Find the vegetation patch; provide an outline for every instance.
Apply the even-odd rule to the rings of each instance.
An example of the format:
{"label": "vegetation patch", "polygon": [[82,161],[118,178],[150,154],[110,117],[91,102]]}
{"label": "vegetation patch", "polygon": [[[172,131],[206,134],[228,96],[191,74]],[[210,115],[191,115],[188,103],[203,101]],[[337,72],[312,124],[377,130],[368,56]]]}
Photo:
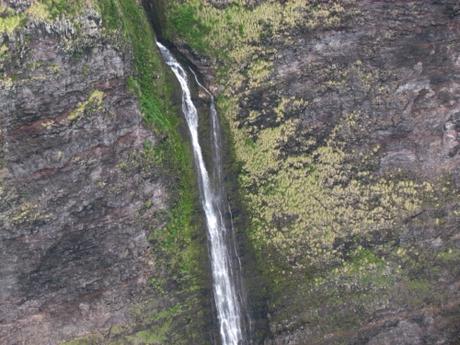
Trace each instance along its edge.
{"label": "vegetation patch", "polygon": [[99,90],[94,90],[89,96],[87,100],[78,104],[76,108],[68,114],[67,118],[70,122],[74,122],[84,115],[102,108],[103,104],[104,93]]}
{"label": "vegetation patch", "polygon": [[27,10],[26,13],[32,18],[43,21],[50,19],[51,15],[49,6],[44,2],[36,2],[30,6]]}
{"label": "vegetation patch", "polygon": [[32,15],[34,14],[39,17],[50,18],[56,18],[62,15],[70,16],[74,16],[80,12],[84,7],[89,5],[93,0],[88,1],[82,0],[75,0],[71,1],[63,0],[43,0],[35,3],[29,10]]}
{"label": "vegetation patch", "polygon": [[316,4],[299,0],[288,1],[282,4],[278,1],[264,1],[256,6],[248,6],[245,0],[239,0],[231,1],[229,5],[223,8],[217,8],[207,2],[196,0],[179,1],[167,1],[167,15],[169,23],[166,34],[172,37],[180,37],[198,51],[212,56],[216,56],[227,62],[242,62],[257,51],[255,43],[263,37],[270,37],[275,38],[283,32],[298,25],[307,23],[308,28],[313,29],[319,27],[334,27],[340,25],[343,19],[347,14],[340,1],[335,1],[331,4]]}
{"label": "vegetation patch", "polygon": [[13,31],[24,23],[24,18],[25,18],[23,14],[19,14],[12,10],[13,9],[8,8],[3,5],[0,5],[0,34],[7,33],[9,34],[13,32]]}
{"label": "vegetation patch", "polygon": [[74,17],[79,13],[80,13],[85,6],[91,6],[91,1],[77,0],[70,1],[64,0],[42,0],[33,2],[24,12],[19,12],[5,5],[0,4],[0,33],[4,33],[11,34],[17,29],[23,26],[28,20],[47,21],[54,20],[62,16],[66,16],[70,18]]}

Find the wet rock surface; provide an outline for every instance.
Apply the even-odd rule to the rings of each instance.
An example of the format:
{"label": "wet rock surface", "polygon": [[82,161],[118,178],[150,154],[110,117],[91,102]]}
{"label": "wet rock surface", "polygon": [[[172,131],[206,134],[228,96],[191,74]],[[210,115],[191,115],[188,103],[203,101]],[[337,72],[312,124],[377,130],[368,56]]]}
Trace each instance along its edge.
{"label": "wet rock surface", "polygon": [[15,34],[4,36],[10,50],[10,58],[4,62],[0,93],[1,148],[0,197],[0,341],[4,345],[25,344],[42,345],[57,344],[64,340],[99,330],[107,337],[112,326],[133,322],[132,308],[152,297],[152,289],[147,280],[155,270],[155,261],[147,237],[151,230],[162,224],[156,214],[167,207],[168,194],[165,188],[164,177],[158,168],[144,157],[143,148],[146,141],[155,145],[158,139],[145,127],[135,97],[127,89],[127,79],[131,72],[130,55],[115,42],[103,35],[100,18],[96,12],[88,11],[78,21],[79,27],[64,19],[48,23],[32,22]]}

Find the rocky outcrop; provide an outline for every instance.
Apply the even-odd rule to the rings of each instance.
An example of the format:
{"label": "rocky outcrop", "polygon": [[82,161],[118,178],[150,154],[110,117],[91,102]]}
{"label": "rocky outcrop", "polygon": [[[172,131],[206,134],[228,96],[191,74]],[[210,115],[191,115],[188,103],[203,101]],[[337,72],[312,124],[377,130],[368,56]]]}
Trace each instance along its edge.
{"label": "rocky outcrop", "polygon": [[132,75],[131,54],[123,44],[105,34],[99,12],[88,9],[78,17],[49,20],[28,19],[26,26],[11,33],[3,33],[2,41],[8,48],[8,55],[2,62],[3,74],[0,87],[1,145],[0,200],[0,339],[4,345],[25,344],[41,345],[58,344],[64,340],[97,332],[102,337],[97,343],[105,343],[114,334],[120,335],[120,325],[135,324],[134,331],[142,329],[135,310],[142,310],[149,303],[155,309],[172,299],[159,296],[149,281],[151,277],[163,274],[148,240],[151,231],[164,225],[165,218],[158,215],[168,209],[170,192],[167,188],[167,179],[157,163],[145,152],[145,147],[156,147],[159,138],[144,124],[135,95],[127,89],[127,78]]}

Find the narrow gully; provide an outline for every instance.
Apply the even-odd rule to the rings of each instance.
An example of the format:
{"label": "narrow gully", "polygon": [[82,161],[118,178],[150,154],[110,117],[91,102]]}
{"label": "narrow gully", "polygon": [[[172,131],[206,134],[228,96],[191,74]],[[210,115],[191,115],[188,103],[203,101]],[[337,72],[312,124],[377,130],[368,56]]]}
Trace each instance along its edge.
{"label": "narrow gully", "polygon": [[212,170],[210,175],[205,164],[198,134],[198,111],[192,100],[188,74],[174,56],[163,44],[156,42],[165,63],[169,66],[176,77],[182,89],[182,110],[189,131],[193,152],[194,160],[197,171],[201,203],[206,219],[208,242],[213,283],[213,292],[219,326],[222,345],[246,345],[250,344],[248,328],[248,318],[245,312],[244,299],[241,283],[241,271],[232,228],[225,220],[223,215],[228,207],[226,199],[222,176],[221,143],[221,132],[213,96],[198,80],[196,74],[192,71],[197,83],[211,98],[210,112],[212,127]]}

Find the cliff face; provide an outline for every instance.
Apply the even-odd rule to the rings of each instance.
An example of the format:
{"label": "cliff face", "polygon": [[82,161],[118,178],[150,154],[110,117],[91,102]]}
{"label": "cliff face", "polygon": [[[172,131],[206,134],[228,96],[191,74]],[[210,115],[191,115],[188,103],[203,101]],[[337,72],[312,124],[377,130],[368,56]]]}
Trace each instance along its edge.
{"label": "cliff face", "polygon": [[[241,238],[247,240],[243,259],[257,342],[269,345],[353,344],[380,345],[458,344],[460,337],[460,146],[459,139],[460,9],[456,1],[216,1],[154,1],[162,11],[162,34],[194,60],[216,95],[219,109],[231,144],[227,148],[235,163],[227,168],[227,182],[238,176],[238,190],[229,192]],[[208,344],[214,334],[205,245],[206,241],[197,205],[190,152],[184,144],[178,107],[174,103],[174,82],[155,51],[154,36],[137,0],[8,0],[0,5],[0,336],[5,344],[129,345],[134,344]],[[244,212],[235,210],[241,196]]]}
{"label": "cliff face", "polygon": [[[87,13],[81,19],[81,41],[76,43],[76,28],[65,22],[31,24],[21,37],[16,35],[11,60],[7,65],[0,101],[2,108],[3,163],[2,196],[2,294],[2,337],[9,344],[22,343],[47,344],[66,337],[128,320],[128,309],[133,303],[141,302],[149,291],[147,281],[154,268],[153,257],[149,254],[148,223],[155,219],[151,216],[166,206],[167,194],[158,169],[146,169],[142,151],[144,140],[156,144],[157,138],[144,128],[136,101],[126,88],[126,79],[131,71],[121,52],[104,41],[100,34],[101,19],[97,14]],[[146,210],[145,205],[150,199],[152,207]]]}
{"label": "cliff face", "polygon": [[[110,1],[90,2],[42,1],[11,1],[0,7],[1,82],[0,87],[1,154],[0,159],[0,342],[6,345],[21,344],[48,345],[79,337],[85,337],[71,344],[205,343],[209,340],[207,315],[208,303],[206,274],[200,273],[205,267],[203,237],[189,226],[193,209],[193,189],[188,184],[193,177],[185,148],[178,144],[177,115],[171,101],[169,77],[154,49],[153,35],[139,5],[134,1],[121,4]],[[145,41],[137,45],[130,35],[135,29],[142,33],[136,37]],[[171,230],[177,238],[173,244],[168,243]],[[115,30],[110,28],[110,20],[117,20]],[[191,261],[185,264],[180,255],[188,256]],[[142,65],[151,73],[140,74]],[[180,191],[180,186],[187,187],[189,194]],[[188,167],[186,173],[181,172],[181,164]],[[147,77],[148,86],[139,91]]]}
{"label": "cliff face", "polygon": [[227,122],[233,145],[241,193],[248,215],[246,232],[265,281],[266,292],[248,277],[253,299],[265,295],[268,305],[254,305],[256,318],[268,317],[269,332],[257,335],[268,344],[457,344],[460,339],[459,253],[460,179],[459,133],[460,9],[455,1],[252,1],[173,2],[166,6],[166,37],[206,58],[216,78],[208,80],[219,95],[219,111]]}

